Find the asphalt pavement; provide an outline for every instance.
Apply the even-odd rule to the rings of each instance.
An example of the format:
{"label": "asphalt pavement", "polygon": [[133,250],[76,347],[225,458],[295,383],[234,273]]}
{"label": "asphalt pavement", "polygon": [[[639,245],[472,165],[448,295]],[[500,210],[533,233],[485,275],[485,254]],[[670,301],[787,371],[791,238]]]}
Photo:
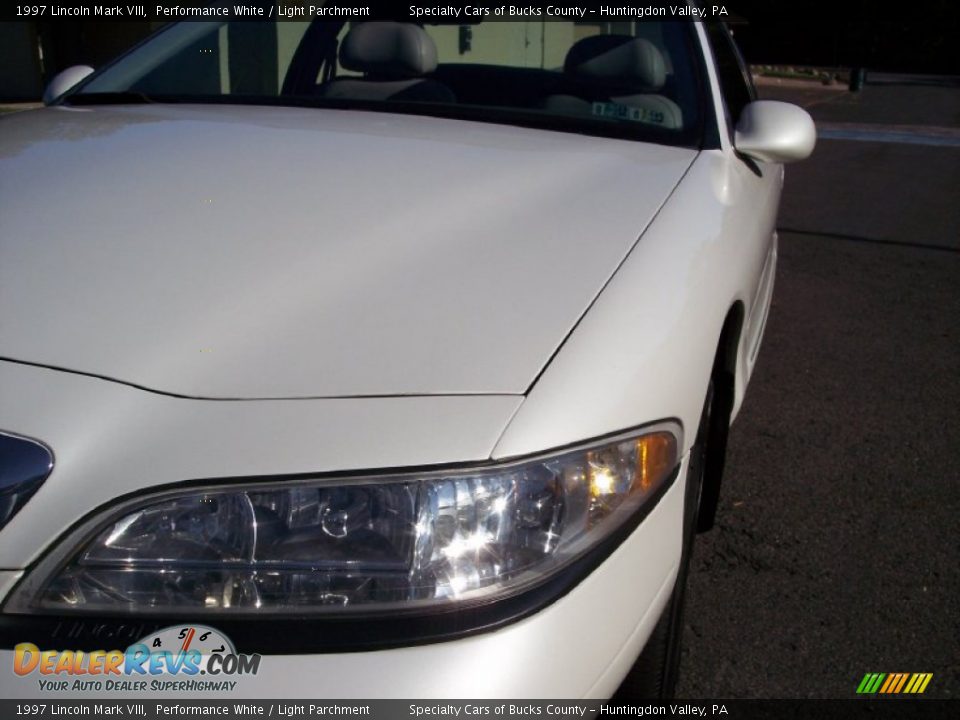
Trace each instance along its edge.
{"label": "asphalt pavement", "polygon": [[[764,87],[760,94],[806,105],[821,129],[860,128],[859,140],[820,140],[811,160],[789,167],[780,217],[780,260],[772,309],[754,378],[733,428],[717,528],[696,538],[689,588],[678,696],[692,698],[852,698],[866,672],[932,672],[926,697],[960,698],[960,277],[960,143],[929,142],[923,138],[960,137],[960,84],[953,79],[876,77],[858,94],[833,89]],[[902,132],[919,141],[897,139]]]}

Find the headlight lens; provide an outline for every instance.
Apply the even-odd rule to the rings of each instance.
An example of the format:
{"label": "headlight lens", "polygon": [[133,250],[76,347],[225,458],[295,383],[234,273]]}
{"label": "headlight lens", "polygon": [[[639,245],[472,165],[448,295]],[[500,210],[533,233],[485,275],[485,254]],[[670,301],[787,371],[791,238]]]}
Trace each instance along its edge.
{"label": "headlight lens", "polygon": [[89,529],[85,542],[26,603],[33,609],[150,612],[320,612],[388,610],[503,597],[536,584],[588,552],[656,494],[678,463],[679,428],[671,424],[642,435],[517,463],[481,469],[357,479],[262,483],[173,491],[125,505]]}

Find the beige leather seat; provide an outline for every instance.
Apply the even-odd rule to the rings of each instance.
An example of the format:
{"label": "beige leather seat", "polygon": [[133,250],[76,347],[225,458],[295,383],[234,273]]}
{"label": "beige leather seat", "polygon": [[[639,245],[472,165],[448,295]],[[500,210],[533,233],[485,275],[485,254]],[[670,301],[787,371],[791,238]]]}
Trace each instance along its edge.
{"label": "beige leather seat", "polygon": [[570,95],[554,95],[545,100],[545,108],[559,113],[621,118],[660,126],[667,129],[681,129],[683,125],[682,110],[674,101],[658,93],[666,82],[666,63],[660,50],[649,40],[623,35],[598,35],[582,39],[571,47],[565,59],[564,72],[573,80],[591,91],[590,97]]}
{"label": "beige leather seat", "polygon": [[333,80],[319,87],[318,93],[325,97],[354,99],[438,102],[456,102],[453,93],[443,84],[423,76],[435,70],[437,65],[437,50],[431,37],[419,26],[407,23],[387,22],[367,22],[354,25],[342,41],[339,51],[339,65],[348,70],[363,73],[363,77],[346,77]]}

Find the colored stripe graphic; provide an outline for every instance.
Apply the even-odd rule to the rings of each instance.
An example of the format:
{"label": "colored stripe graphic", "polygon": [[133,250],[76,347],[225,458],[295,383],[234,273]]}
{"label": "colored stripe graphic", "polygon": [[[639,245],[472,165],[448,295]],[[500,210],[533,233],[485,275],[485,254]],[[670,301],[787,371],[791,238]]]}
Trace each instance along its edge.
{"label": "colored stripe graphic", "polygon": [[866,673],[863,677],[856,690],[856,694],[923,694],[933,677],[933,673]]}
{"label": "colored stripe graphic", "polygon": [[886,680],[881,687],[879,692],[882,694],[887,694],[891,686],[897,682],[899,678],[899,674],[889,674]]}
{"label": "colored stripe graphic", "polygon": [[895,673],[893,679],[887,689],[887,693],[892,694],[900,693],[900,689],[908,677],[909,673]]}
{"label": "colored stripe graphic", "polygon": [[872,694],[876,692],[886,675],[882,673],[867,673],[864,677],[857,689],[857,693],[862,694]]}

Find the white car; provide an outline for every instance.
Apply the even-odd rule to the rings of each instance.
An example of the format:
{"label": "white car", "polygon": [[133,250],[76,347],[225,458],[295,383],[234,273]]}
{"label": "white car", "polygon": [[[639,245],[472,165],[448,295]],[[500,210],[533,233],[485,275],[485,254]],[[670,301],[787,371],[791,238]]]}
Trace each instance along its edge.
{"label": "white car", "polygon": [[676,680],[684,583],[693,535],[714,523],[727,433],[754,367],[772,294],[777,254],[775,222],[785,163],[809,155],[816,139],[812,120],[796,106],[758,100],[725,26],[698,22],[476,22],[467,25],[324,21],[272,23],[191,22],[170,26],[96,74],[74,67],[51,84],[48,107],[0,119],[0,695],[26,697],[134,692],[181,697],[590,698],[668,696]]}

